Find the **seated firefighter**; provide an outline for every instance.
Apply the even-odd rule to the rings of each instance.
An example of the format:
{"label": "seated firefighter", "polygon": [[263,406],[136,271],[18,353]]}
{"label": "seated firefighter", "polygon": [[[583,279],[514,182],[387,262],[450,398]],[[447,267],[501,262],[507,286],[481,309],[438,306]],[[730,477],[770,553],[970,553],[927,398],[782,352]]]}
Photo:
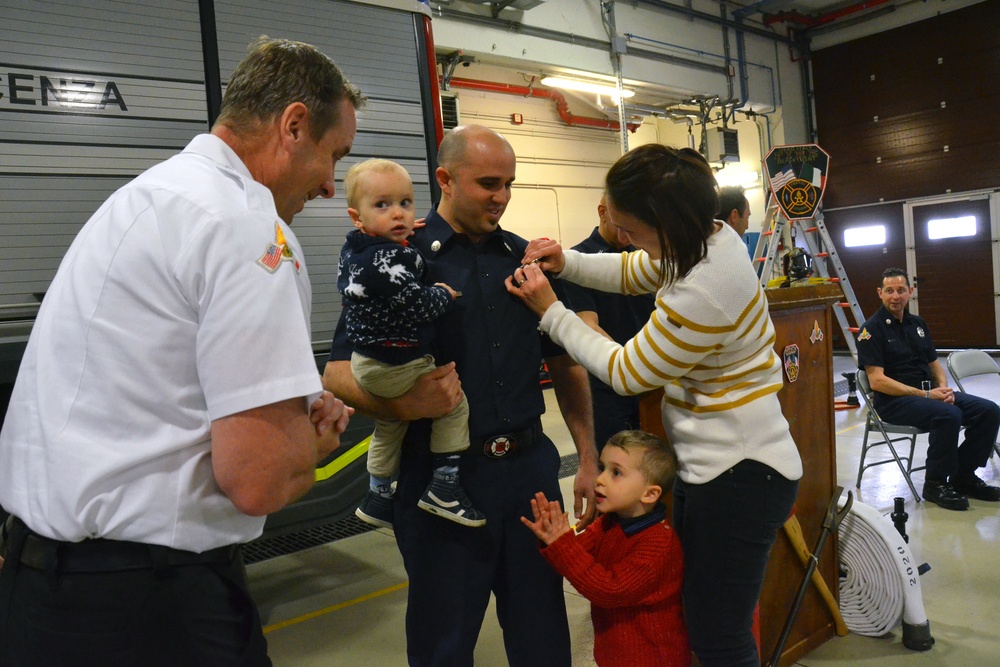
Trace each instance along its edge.
{"label": "seated firefighter", "polygon": [[[967,510],[970,498],[993,502],[1000,501],[1000,488],[988,485],[974,473],[988,462],[1000,425],[1000,408],[992,401],[956,391],[948,387],[946,374],[938,359],[927,323],[921,318],[908,312],[907,306],[913,290],[903,269],[889,268],[882,273],[882,285],[878,290],[883,306],[864,323],[857,340],[859,367],[867,372],[874,395],[874,406],[883,420],[895,424],[908,425],[929,431],[923,498],[949,510]],[[962,427],[966,428],[964,441],[959,446],[959,436]]]}

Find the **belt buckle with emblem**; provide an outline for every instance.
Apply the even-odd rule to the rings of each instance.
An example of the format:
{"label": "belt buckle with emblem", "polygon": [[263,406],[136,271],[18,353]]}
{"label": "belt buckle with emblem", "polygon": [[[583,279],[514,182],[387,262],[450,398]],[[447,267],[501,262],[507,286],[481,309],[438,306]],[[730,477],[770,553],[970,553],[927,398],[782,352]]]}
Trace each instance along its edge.
{"label": "belt buckle with emblem", "polygon": [[484,452],[488,457],[495,458],[503,458],[517,449],[517,444],[511,435],[507,434],[491,438],[485,441],[484,446]]}

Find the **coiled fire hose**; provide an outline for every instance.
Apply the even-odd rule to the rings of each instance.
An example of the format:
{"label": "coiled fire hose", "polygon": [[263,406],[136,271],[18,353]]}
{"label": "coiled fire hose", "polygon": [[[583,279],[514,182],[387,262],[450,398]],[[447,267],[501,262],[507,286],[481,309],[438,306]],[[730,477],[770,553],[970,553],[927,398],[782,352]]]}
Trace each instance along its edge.
{"label": "coiled fire hose", "polygon": [[923,651],[929,650],[934,642],[923,605],[917,562],[893,524],[872,507],[855,501],[848,514],[841,522],[838,530],[841,574],[840,581],[840,609],[845,622],[851,632],[867,636],[883,636],[902,622],[904,646],[912,650]]}

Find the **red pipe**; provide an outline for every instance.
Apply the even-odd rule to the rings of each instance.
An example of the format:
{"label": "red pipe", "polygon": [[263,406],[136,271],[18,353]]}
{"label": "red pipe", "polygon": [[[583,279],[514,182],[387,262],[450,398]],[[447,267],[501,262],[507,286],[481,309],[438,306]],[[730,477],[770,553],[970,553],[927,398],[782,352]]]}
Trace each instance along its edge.
{"label": "red pipe", "polygon": [[[534,97],[551,99],[555,102],[557,111],[566,124],[572,126],[582,126],[619,131],[620,127],[620,122],[599,118],[576,116],[569,111],[566,99],[560,92],[554,90],[483,81],[452,77],[449,84],[454,87],[529,97]],[[635,132],[639,125],[634,123],[629,123],[625,125],[630,132]]]}
{"label": "red pipe", "polygon": [[848,15],[885,4],[894,0],[868,0],[815,17],[804,15],[795,10],[782,12],[774,15],[765,16],[763,23],[767,26],[777,22],[794,22],[810,28],[825,24]]}
{"label": "red pipe", "polygon": [[424,15],[423,22],[428,64],[430,70],[429,75],[435,127],[436,141],[435,145],[439,146],[444,135],[443,118],[440,97],[439,81],[437,75],[436,56],[430,17]]}

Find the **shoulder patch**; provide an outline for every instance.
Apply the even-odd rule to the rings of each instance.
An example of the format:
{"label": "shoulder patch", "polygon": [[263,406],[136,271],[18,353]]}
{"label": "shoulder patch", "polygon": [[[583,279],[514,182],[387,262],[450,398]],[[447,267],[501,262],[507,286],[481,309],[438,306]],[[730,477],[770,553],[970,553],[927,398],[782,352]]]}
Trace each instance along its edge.
{"label": "shoulder patch", "polygon": [[302,266],[294,256],[291,250],[288,246],[279,222],[275,222],[275,240],[268,243],[262,256],[258,258],[257,263],[270,273],[274,273],[280,265],[282,261],[292,261],[297,273]]}
{"label": "shoulder patch", "polygon": [[861,331],[858,335],[858,341],[867,340],[871,338],[871,335],[864,326]]}

